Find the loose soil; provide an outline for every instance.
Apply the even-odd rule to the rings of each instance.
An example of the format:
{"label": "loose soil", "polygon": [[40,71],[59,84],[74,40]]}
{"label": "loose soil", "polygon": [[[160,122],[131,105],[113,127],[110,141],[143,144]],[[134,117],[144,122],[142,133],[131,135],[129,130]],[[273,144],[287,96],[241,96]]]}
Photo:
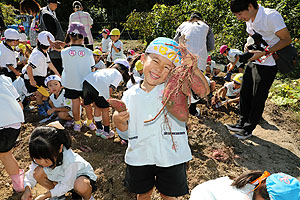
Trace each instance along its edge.
{"label": "loose soil", "polygon": [[[225,128],[224,123],[234,123],[238,117],[237,113],[238,111],[235,107],[222,108],[217,111],[207,107],[205,103],[197,105],[201,110],[201,118],[190,116],[187,124],[188,128],[189,143],[193,154],[193,158],[188,164],[187,170],[188,178],[188,182],[190,190],[200,183],[223,176],[231,175],[237,176],[246,171],[251,170],[267,170],[272,173],[277,172],[284,172],[296,177],[300,177],[300,134],[299,125],[291,112],[281,108],[267,101],[262,120],[253,133],[253,137],[243,141],[237,139]],[[86,159],[94,168],[95,172],[98,177],[97,184],[98,188],[94,195],[95,199],[114,200],[124,200],[135,199],[135,194],[129,193],[123,185],[125,169],[124,157],[126,146],[120,144],[117,134],[115,139],[105,140],[96,137],[94,131],[90,131],[84,127],[80,133],[74,133],[71,128],[66,130],[73,136],[73,144],[72,149]],[[27,170],[31,162],[29,157],[28,148],[28,142],[31,132],[35,127],[39,126],[38,122],[42,119],[34,112],[25,112],[26,121],[21,129],[21,134],[17,145],[14,149],[14,154],[21,168]],[[14,193],[11,186],[11,181],[6,172],[2,164],[0,164],[0,199],[17,200],[21,199],[21,194]],[[37,185],[33,191],[35,197],[45,191],[41,186]],[[89,153],[82,152],[79,147],[86,144],[94,150]],[[217,151],[224,156],[219,159],[212,155]],[[156,191],[152,194],[154,200],[160,199],[159,195]],[[187,195],[178,199],[188,199],[190,195]],[[67,199],[71,199],[68,193]],[[120,93],[115,95],[120,97]]]}

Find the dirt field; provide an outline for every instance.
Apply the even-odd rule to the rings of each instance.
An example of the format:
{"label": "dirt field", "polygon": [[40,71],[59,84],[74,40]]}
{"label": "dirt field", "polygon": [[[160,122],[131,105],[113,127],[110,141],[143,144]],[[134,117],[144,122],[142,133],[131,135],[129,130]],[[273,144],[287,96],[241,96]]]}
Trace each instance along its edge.
{"label": "dirt field", "polygon": [[[254,132],[254,136],[244,141],[236,139],[225,127],[222,123],[234,123],[237,117],[237,109],[231,108],[218,111],[207,108],[205,104],[198,105],[201,109],[202,114],[200,120],[192,115],[188,122],[188,127],[189,143],[192,150],[193,158],[188,164],[188,181],[190,190],[200,183],[215,178],[228,175],[238,176],[243,172],[250,170],[267,170],[272,173],[277,172],[284,172],[296,177],[300,177],[300,134],[299,125],[295,121],[292,113],[267,102],[263,118],[264,118]],[[98,177],[97,184],[98,188],[94,195],[95,199],[114,200],[124,200],[135,199],[135,195],[127,192],[123,184],[125,170],[124,157],[126,147],[117,142],[118,138],[114,140],[104,140],[95,136],[94,132],[85,128],[79,133],[73,134],[72,129],[67,129],[74,136],[72,149],[86,159],[93,167]],[[28,142],[31,131],[36,127],[41,119],[36,113],[26,113],[26,122],[21,129],[21,134],[18,145],[14,150],[14,154],[19,163],[20,167],[27,170],[31,162],[28,153]],[[20,199],[21,194],[13,193],[11,186],[11,181],[6,173],[2,164],[0,164],[0,199],[16,200]],[[223,151],[225,156],[223,161],[213,158],[211,153],[215,150]],[[86,144],[94,150],[89,153],[82,152],[79,147]],[[34,190],[34,195],[38,195],[46,190],[38,186]],[[153,199],[161,199],[156,191],[153,196]],[[187,195],[178,199],[188,199],[190,195]]]}

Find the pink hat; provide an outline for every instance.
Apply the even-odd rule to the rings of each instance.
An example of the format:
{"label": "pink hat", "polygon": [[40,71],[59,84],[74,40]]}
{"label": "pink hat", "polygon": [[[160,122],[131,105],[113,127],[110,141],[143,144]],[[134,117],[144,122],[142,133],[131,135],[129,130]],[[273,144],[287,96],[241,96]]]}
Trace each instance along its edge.
{"label": "pink hat", "polygon": [[70,23],[67,31],[68,35],[70,33],[75,33],[83,35],[85,37],[87,37],[87,35],[83,24],[78,22],[74,22]]}
{"label": "pink hat", "polygon": [[226,50],[228,47],[227,45],[222,45],[220,48],[220,54],[223,54]]}
{"label": "pink hat", "polygon": [[103,28],[102,33],[105,33],[109,35],[110,33],[109,29],[104,29]]}
{"label": "pink hat", "polygon": [[209,55],[207,59],[207,62],[211,61],[211,56]]}
{"label": "pink hat", "polygon": [[128,53],[132,54],[130,55],[135,55],[135,51],[131,49],[127,51],[129,52]]}

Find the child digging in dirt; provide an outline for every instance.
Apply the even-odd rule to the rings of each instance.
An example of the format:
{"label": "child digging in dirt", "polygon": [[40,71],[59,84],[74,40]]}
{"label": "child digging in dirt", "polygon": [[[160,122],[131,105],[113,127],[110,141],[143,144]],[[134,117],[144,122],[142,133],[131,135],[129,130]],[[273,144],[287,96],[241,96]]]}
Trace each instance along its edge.
{"label": "child digging in dirt", "polygon": [[0,111],[0,139],[0,159],[4,166],[6,171],[12,179],[13,188],[16,192],[20,192],[24,190],[23,181],[24,171],[20,169],[16,160],[12,153],[12,150],[20,133],[21,123],[24,122],[24,115],[22,109],[23,107],[19,96],[12,83],[10,78],[2,74],[0,77]]}
{"label": "child digging in dirt", "polygon": [[146,54],[142,56],[142,60],[144,67],[144,81],[135,85],[125,92],[122,99],[125,103],[128,110],[121,112],[115,112],[112,119],[119,130],[124,132],[128,130],[128,147],[125,156],[125,162],[127,166],[125,180],[125,184],[129,191],[137,194],[137,200],[141,199],[150,200],[154,185],[158,189],[163,199],[175,199],[180,196],[188,194],[188,189],[186,173],[186,162],[192,159],[191,152],[189,145],[185,123],[167,113],[159,115],[155,120],[149,123],[144,123],[145,120],[151,119],[158,113],[162,106],[162,95],[165,87],[164,83],[172,69],[180,64],[180,56],[176,53],[177,49],[173,46],[179,46],[174,40],[168,38],[160,37],[151,42],[146,50]]}
{"label": "child digging in dirt", "polygon": [[27,68],[25,65],[24,72],[24,79],[26,88],[29,93],[35,92],[36,97],[36,101],[38,108],[38,114],[42,116],[47,116],[47,111],[50,107],[49,106],[48,99],[40,93],[37,87],[40,87],[44,85],[44,81],[47,75],[47,68],[51,69],[56,75],[60,76],[59,72],[55,68],[50,59],[48,52],[50,45],[49,40],[54,41],[55,39],[51,33],[47,31],[43,31],[38,34],[38,41],[37,46],[32,52],[29,58]]}
{"label": "child digging in dirt", "polygon": [[[87,35],[82,24],[77,22],[74,22],[69,25],[66,38],[66,43],[71,42],[71,46],[61,51],[62,62],[63,64],[62,80],[62,84],[65,88],[65,97],[71,99],[72,99],[72,110],[75,123],[74,126],[74,131],[79,132],[82,126],[80,115],[80,111],[81,99],[79,98],[83,96],[83,87],[82,83],[85,76],[92,72],[92,68],[95,64],[92,51],[83,45],[84,39]],[[86,126],[91,130],[95,130],[96,128],[95,124],[93,123],[92,106],[87,104],[84,107],[86,111],[87,117]]]}
{"label": "child digging in dirt", "polygon": [[264,173],[260,171],[253,171],[243,174],[235,179],[228,177],[223,177],[213,180],[208,181],[199,185],[193,189],[191,193],[190,200],[196,200],[200,199],[211,200],[223,200],[227,199],[236,200],[249,200],[253,199],[258,200],[299,200],[300,198],[300,182],[295,178],[289,175],[282,173],[276,173],[271,175],[269,172],[265,171]]}
{"label": "child digging in dirt", "polygon": [[[96,135],[104,139],[114,138],[114,131],[110,130],[109,123],[110,125],[109,118],[109,105],[107,101],[112,93],[113,90],[116,90],[122,80],[126,83],[129,79],[129,73],[128,75],[129,66],[129,62],[125,59],[116,59],[114,63],[111,68],[99,70],[89,74],[84,78],[83,87],[83,94],[84,104],[86,105],[90,104],[94,102],[95,103],[94,118],[97,128]],[[102,116],[103,125],[102,126],[101,117]]]}
{"label": "child digging in dirt", "polygon": [[71,150],[71,140],[70,135],[65,130],[52,127],[39,127],[34,129],[31,135],[29,143],[29,153],[32,160],[33,161],[28,172],[26,171],[24,183],[25,191],[21,199],[26,200],[32,199],[32,194],[31,189],[38,183],[49,191],[35,198],[35,200],[42,200],[50,198],[64,199],[65,194],[70,191],[72,192],[72,199],[79,199],[90,200],[94,199],[92,193],[97,189],[95,184],[97,178],[91,165],[79,155]]}
{"label": "child digging in dirt", "polygon": [[[242,83],[243,75],[242,73],[239,73],[234,76],[233,81],[226,83],[225,84],[222,88],[219,89],[217,93],[212,99],[212,106],[214,106],[216,108],[220,107],[226,104],[229,105],[230,105],[233,103],[239,103],[240,97],[240,92]],[[226,97],[230,98],[226,100]]]}

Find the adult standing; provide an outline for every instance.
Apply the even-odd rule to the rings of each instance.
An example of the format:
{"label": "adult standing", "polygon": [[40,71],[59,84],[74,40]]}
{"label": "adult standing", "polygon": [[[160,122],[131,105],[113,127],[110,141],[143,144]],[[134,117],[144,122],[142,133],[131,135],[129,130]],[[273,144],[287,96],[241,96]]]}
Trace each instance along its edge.
{"label": "adult standing", "polygon": [[33,48],[36,47],[37,43],[37,38],[39,31],[39,23],[40,11],[41,7],[39,3],[34,0],[22,0],[20,3],[20,12],[23,13],[27,13],[33,17],[31,23],[30,27],[29,34],[30,43]]}
{"label": "adult standing", "polygon": [[[64,33],[60,24],[59,20],[57,19],[55,11],[60,3],[56,0],[48,0],[48,2],[47,6],[42,8],[40,14],[40,18],[39,31],[47,31],[51,33],[55,38],[55,40],[64,41]],[[53,49],[52,48],[49,52],[49,54],[50,58],[53,64],[60,74],[62,73],[62,61],[60,52]]]}
{"label": "adult standing", "polygon": [[211,29],[202,19],[202,15],[198,12],[193,12],[195,13],[192,13],[189,20],[185,22],[184,22],[177,28],[176,33],[174,39],[176,42],[180,42],[179,41],[180,36],[184,35],[185,36],[187,49],[193,54],[196,54],[198,57],[198,68],[203,71],[205,71],[208,54],[207,52],[213,50],[214,48],[214,37],[213,33]]}
{"label": "adult standing", "polygon": [[[197,65],[200,70],[204,72],[206,68],[206,64],[208,55],[208,51],[214,50],[214,37],[213,33],[211,29],[202,19],[201,13],[197,12],[193,12],[190,17],[189,21],[184,22],[177,28],[176,33],[174,40],[179,43],[180,36],[185,37],[186,45],[187,49],[193,54],[197,56],[198,61]],[[198,101],[198,97],[194,94],[195,98],[193,98],[189,109],[190,114],[199,117],[200,115],[200,110],[197,110],[196,107]]]}
{"label": "adult standing", "polygon": [[74,1],[73,3],[73,7],[74,13],[71,14],[69,18],[69,24],[73,22],[79,22],[83,24],[85,28],[85,32],[87,33],[88,42],[86,46],[88,48],[92,50],[93,50],[93,42],[94,44],[93,38],[91,33],[92,23],[93,25],[93,20],[88,12],[85,12],[84,13],[82,4],[78,1]]}
{"label": "adult standing", "polygon": [[[235,136],[241,139],[245,139],[251,137],[252,133],[262,116],[264,109],[266,100],[268,96],[269,90],[275,78],[277,71],[276,63],[273,57],[269,56],[263,63],[256,61],[253,65],[247,66],[244,73],[242,86],[240,94],[240,118],[237,124],[226,124],[226,127],[230,130],[236,132]],[[271,48],[265,50],[262,54],[264,55],[275,52],[285,47],[291,43],[291,37],[282,17],[277,11],[273,9],[265,8],[257,3],[257,0],[231,0],[230,9],[238,19],[246,22],[246,30],[250,36],[256,33],[260,34],[270,47]]]}

